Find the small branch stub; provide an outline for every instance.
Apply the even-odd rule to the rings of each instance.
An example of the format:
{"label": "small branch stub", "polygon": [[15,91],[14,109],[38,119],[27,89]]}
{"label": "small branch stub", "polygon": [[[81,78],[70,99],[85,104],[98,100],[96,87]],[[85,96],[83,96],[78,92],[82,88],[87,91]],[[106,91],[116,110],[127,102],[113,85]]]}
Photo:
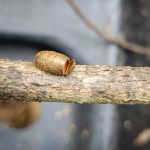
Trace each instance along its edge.
{"label": "small branch stub", "polygon": [[38,53],[37,53],[35,57],[35,66],[41,70],[52,74],[59,75],[66,75],[70,73],[75,67],[76,63],[74,59],[71,59],[67,56],[63,54],[53,51],[42,51]]}

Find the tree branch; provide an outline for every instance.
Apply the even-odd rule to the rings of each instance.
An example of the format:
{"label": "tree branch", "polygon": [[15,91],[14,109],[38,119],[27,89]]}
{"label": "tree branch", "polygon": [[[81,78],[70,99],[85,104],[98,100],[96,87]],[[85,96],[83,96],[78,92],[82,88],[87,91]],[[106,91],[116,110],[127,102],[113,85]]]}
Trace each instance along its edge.
{"label": "tree branch", "polygon": [[150,67],[114,67],[103,65],[77,65],[73,72],[67,76],[59,76],[48,74],[36,68],[32,62],[13,61],[0,59],[0,99],[11,99],[23,101],[60,102],[94,104],[110,103],[113,104],[150,104]]}
{"label": "tree branch", "polygon": [[150,49],[149,47],[145,47],[137,44],[135,44],[126,40],[122,39],[121,38],[117,39],[113,37],[109,34],[105,32],[101,29],[100,29],[91,21],[87,18],[80,8],[75,2],[75,0],[67,0],[67,1],[81,20],[83,21],[86,26],[95,32],[98,36],[102,38],[109,43],[114,44],[123,48],[127,50],[129,50],[133,52],[145,55],[150,56]]}

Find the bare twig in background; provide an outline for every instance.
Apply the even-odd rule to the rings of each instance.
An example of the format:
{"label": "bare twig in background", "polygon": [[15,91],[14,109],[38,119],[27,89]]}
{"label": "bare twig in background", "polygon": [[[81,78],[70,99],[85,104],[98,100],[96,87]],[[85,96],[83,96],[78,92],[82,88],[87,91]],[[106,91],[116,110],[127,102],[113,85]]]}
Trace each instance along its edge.
{"label": "bare twig in background", "polygon": [[136,44],[133,43],[123,39],[117,39],[113,37],[109,34],[98,28],[93,22],[88,19],[77,4],[76,2],[75,4],[75,0],[67,0],[68,2],[75,12],[81,19],[85,24],[88,27],[95,32],[98,36],[102,38],[106,41],[112,44],[114,44],[123,48],[127,50],[129,50],[133,52],[145,55],[150,56],[150,48],[148,47],[146,47]]}
{"label": "bare twig in background", "polygon": [[104,103],[119,104],[150,104],[150,67],[114,67],[103,65],[77,65],[73,72],[67,76],[58,76],[49,74],[39,70],[35,67],[33,63],[28,62],[5,60],[0,60],[0,99],[11,99],[23,101],[61,102],[88,104],[100,104]]}

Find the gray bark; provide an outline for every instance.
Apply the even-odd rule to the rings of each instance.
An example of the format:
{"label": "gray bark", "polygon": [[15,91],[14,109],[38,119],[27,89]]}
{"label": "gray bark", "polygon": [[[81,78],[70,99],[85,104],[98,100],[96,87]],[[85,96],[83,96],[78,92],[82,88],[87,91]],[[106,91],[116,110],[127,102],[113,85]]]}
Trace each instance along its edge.
{"label": "gray bark", "polygon": [[60,102],[79,103],[100,104],[104,103],[119,104],[150,104],[150,67],[114,67],[103,65],[77,65],[73,72],[68,76],[59,76],[48,74],[36,68],[33,63],[28,62],[16,61],[4,60],[0,60],[0,99],[13,99],[23,101],[30,101],[53,102]]}

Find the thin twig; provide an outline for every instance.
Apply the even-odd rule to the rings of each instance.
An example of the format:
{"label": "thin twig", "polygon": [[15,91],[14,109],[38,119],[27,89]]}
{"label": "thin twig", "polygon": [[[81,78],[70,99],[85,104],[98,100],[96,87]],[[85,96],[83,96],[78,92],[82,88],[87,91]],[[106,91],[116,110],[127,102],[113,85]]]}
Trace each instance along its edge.
{"label": "thin twig", "polygon": [[87,27],[94,31],[98,36],[102,38],[109,43],[114,44],[123,48],[127,50],[129,50],[133,52],[145,55],[150,56],[150,49],[149,47],[145,47],[128,41],[123,39],[117,39],[113,37],[109,34],[105,32],[101,29],[98,28],[92,21],[87,18],[78,5],[75,1],[76,0],[67,0],[67,1],[73,9],[75,12],[77,14]]}

